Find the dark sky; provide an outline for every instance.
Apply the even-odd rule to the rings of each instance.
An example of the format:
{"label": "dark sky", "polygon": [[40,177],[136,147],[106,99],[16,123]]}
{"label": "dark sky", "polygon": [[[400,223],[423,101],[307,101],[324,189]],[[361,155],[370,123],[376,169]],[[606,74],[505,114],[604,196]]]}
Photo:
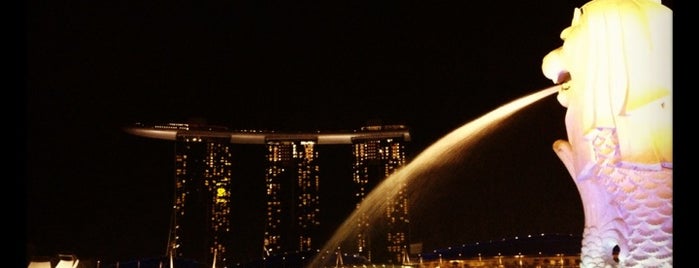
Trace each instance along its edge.
{"label": "dark sky", "polygon": [[[410,158],[415,156],[449,132],[511,101],[552,85],[539,68],[544,55],[561,44],[558,33],[570,24],[574,9],[587,1],[542,0],[525,1],[124,1],[28,1],[26,21],[26,182],[26,246],[29,254],[48,255],[64,252],[110,261],[159,256],[165,252],[172,188],[173,144],[128,135],[120,128],[136,122],[182,122],[195,117],[234,129],[313,130],[355,129],[376,118],[388,124],[404,124],[411,128]],[[546,232],[582,234],[582,207],[574,183],[550,147],[556,139],[565,139],[564,109],[552,95],[526,108],[472,147],[459,165],[435,169],[434,193],[413,207],[412,242],[423,242],[426,250],[467,242]],[[260,256],[263,170],[253,170],[262,149],[240,146],[239,163],[241,181],[236,181],[236,230],[240,238],[234,246],[240,260]],[[327,179],[320,184],[326,190],[324,215],[328,233],[345,218],[351,207],[342,198],[342,183]],[[341,172],[350,149],[328,146],[320,155],[328,161],[327,178],[352,179]]]}

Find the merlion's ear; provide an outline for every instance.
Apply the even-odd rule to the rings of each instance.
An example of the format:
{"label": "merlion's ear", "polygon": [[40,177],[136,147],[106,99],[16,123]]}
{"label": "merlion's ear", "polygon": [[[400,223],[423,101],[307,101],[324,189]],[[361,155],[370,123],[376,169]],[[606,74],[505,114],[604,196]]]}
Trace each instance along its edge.
{"label": "merlion's ear", "polygon": [[580,8],[576,8],[575,7],[572,21],[570,27],[568,27],[561,32],[560,37],[562,40],[566,40],[566,39],[573,27],[577,26],[580,22],[580,18],[582,14],[582,12]]}

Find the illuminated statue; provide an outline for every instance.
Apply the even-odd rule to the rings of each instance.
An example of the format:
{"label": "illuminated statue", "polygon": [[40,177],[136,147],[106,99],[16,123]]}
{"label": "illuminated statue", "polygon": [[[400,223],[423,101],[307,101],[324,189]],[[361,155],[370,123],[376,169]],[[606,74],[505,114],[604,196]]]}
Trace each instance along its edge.
{"label": "illuminated statue", "polygon": [[[660,0],[594,0],[575,10],[571,26],[562,31],[563,45],[543,57],[542,68],[544,75],[555,83],[562,83],[557,99],[567,110],[565,121],[568,141],[559,140],[554,143],[554,149],[574,180],[582,200],[585,218],[581,256],[581,267],[672,267],[673,202],[672,85],[672,10],[661,4]],[[615,247],[619,248],[618,259],[612,254]]]}

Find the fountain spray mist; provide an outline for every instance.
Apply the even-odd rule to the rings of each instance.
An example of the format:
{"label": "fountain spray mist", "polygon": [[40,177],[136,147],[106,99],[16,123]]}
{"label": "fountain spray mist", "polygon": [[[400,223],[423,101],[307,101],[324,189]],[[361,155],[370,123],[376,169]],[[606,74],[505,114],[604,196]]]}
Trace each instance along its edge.
{"label": "fountain spray mist", "polygon": [[520,98],[504,105],[462,126],[448,134],[424,150],[412,161],[388,177],[371,191],[352,214],[343,222],[310,263],[308,267],[319,267],[334,266],[336,261],[336,255],[343,244],[356,235],[356,220],[362,215],[367,215],[372,223],[382,214],[386,208],[386,199],[396,196],[401,187],[396,187],[403,184],[411,186],[406,188],[409,200],[421,199],[419,195],[425,192],[417,189],[424,189],[427,185],[429,176],[423,176],[435,169],[447,164],[447,162],[457,160],[453,156],[494,129],[500,122],[519,110],[560,90],[561,86],[556,85]]}

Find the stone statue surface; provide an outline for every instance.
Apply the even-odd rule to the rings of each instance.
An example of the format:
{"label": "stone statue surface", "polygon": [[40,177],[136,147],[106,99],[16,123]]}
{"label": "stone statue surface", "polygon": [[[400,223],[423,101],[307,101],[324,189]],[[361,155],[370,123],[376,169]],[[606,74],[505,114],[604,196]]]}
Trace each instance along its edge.
{"label": "stone statue surface", "polygon": [[[561,32],[562,46],[552,51],[543,58],[542,69],[544,75],[555,83],[562,85],[557,97],[560,103],[567,108],[565,120],[568,140],[557,140],[552,147],[571,175],[581,196],[585,218],[581,256],[581,267],[672,267],[673,166],[672,121],[672,11],[657,0],[593,0],[575,9],[571,25]],[[613,253],[616,246],[620,250],[617,257]]]}

